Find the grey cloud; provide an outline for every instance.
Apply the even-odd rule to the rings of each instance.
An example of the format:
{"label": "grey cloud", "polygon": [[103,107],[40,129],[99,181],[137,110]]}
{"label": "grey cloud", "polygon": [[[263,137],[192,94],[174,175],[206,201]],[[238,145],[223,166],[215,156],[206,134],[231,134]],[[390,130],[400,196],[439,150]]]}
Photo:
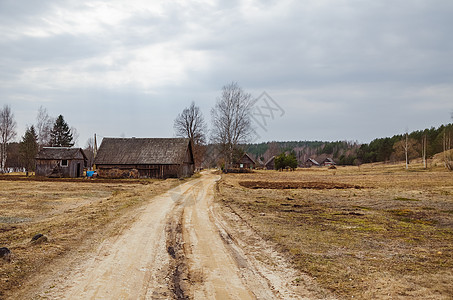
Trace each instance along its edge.
{"label": "grey cloud", "polygon": [[[114,25],[101,24],[102,32],[78,34],[68,32],[44,38],[19,36],[0,40],[0,94],[6,102],[20,94],[35,99],[53,99],[42,104],[56,111],[68,110],[72,103],[81,102],[92,110],[77,111],[83,120],[80,124],[81,140],[93,126],[112,135],[123,127],[126,134],[145,135],[158,135],[160,131],[152,127],[134,128],[129,123],[135,119],[141,124],[148,122],[147,113],[163,127],[166,135],[171,135],[173,117],[192,99],[202,104],[206,116],[223,85],[235,80],[256,96],[264,90],[273,95],[287,108],[288,114],[266,133],[266,139],[357,139],[364,141],[387,134],[391,135],[407,125],[413,130],[449,122],[449,114],[445,112],[453,78],[453,42],[451,37],[453,2],[445,0],[423,1],[320,1],[315,3],[295,1],[282,9],[278,1],[260,1],[255,9],[248,11],[243,9],[240,1],[208,5],[166,2],[162,15],[147,8]],[[57,68],[71,64],[74,78],[86,73],[95,74],[100,78],[110,71],[119,72],[132,61],[138,63],[133,51],[162,44],[168,45],[176,52],[193,51],[199,53],[205,66],[198,68],[192,65],[183,70],[185,77],[180,82],[164,84],[151,93],[137,83],[127,82],[114,87],[101,83],[77,88],[62,86],[51,89],[39,88],[40,82],[19,82],[19,75],[30,67]],[[0,2],[0,16],[10,15],[0,21],[0,28],[11,26],[38,26],[40,17],[53,13],[59,5],[66,9],[89,10],[84,4],[48,1],[41,7],[30,5],[21,10],[24,2]],[[306,107],[326,107],[319,115],[314,115]],[[103,63],[102,58],[115,53],[112,64]],[[437,102],[436,109],[424,109],[431,100]],[[100,121],[98,117],[98,111],[105,111],[105,118]],[[159,56],[149,60],[161,60]]]}

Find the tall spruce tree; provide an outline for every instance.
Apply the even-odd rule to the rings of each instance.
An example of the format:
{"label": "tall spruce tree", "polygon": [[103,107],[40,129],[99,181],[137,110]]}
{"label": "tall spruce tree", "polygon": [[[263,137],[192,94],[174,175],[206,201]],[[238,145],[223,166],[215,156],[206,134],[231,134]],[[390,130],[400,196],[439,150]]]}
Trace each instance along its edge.
{"label": "tall spruce tree", "polygon": [[20,158],[22,163],[26,170],[27,176],[29,171],[34,171],[35,167],[35,157],[38,152],[38,137],[36,132],[34,126],[30,126],[26,131],[19,146]]}
{"label": "tall spruce tree", "polygon": [[64,119],[62,115],[59,115],[54,124],[53,128],[50,133],[50,146],[55,147],[71,147],[74,145],[73,141],[73,137],[70,129],[68,125]]}

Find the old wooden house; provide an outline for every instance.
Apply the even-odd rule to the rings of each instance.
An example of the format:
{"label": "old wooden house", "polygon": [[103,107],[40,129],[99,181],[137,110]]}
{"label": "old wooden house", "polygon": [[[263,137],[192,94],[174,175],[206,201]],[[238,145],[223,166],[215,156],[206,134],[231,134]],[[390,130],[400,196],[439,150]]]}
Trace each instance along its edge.
{"label": "old wooden house", "polygon": [[53,147],[45,147],[40,151],[39,151],[36,157],[36,176],[55,177],[68,177],[73,178],[78,177],[82,177],[84,169],[87,167],[87,157],[81,148]]}
{"label": "old wooden house", "polygon": [[275,168],[275,156],[272,156],[265,164],[265,169],[270,170],[274,170]]}
{"label": "old wooden house", "polygon": [[315,159],[309,158],[305,161],[304,166],[309,168],[310,167],[314,166],[319,167],[320,165]]}
{"label": "old wooden house", "polygon": [[337,164],[332,160],[334,159],[327,157],[329,158],[327,158],[322,162],[322,166],[333,166]]}
{"label": "old wooden house", "polygon": [[189,139],[181,138],[104,138],[97,152],[95,163],[97,168],[98,176],[106,178],[152,178],[187,177],[193,175],[194,171],[194,161],[192,144]]}
{"label": "old wooden house", "polygon": [[256,167],[256,163],[252,157],[249,154],[245,153],[244,154],[234,165],[235,168],[246,169],[253,169]]}

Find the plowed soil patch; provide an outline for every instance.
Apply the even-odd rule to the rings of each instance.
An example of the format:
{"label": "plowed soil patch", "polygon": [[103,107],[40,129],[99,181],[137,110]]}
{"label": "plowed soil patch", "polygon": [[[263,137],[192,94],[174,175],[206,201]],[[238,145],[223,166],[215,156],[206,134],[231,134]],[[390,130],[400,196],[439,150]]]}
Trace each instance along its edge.
{"label": "plowed soil patch", "polygon": [[273,181],[275,182],[267,181],[240,181],[239,184],[244,187],[252,189],[359,189],[364,188],[358,185],[354,185],[341,183],[325,182],[289,182]]}

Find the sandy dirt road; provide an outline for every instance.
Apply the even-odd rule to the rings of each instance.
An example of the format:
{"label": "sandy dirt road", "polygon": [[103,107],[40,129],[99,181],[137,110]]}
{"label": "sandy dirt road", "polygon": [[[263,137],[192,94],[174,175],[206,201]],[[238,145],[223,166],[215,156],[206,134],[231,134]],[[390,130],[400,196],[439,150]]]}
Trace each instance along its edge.
{"label": "sandy dirt road", "polygon": [[[231,228],[214,208],[213,198],[215,182],[219,180],[220,176],[205,173],[202,177],[183,184],[153,199],[141,209],[135,222],[118,236],[104,240],[95,253],[89,254],[87,259],[71,267],[67,274],[59,274],[58,278],[53,278],[53,283],[43,283],[43,288],[32,298],[63,299],[287,299],[316,298],[309,291],[291,283],[295,272],[282,262],[280,257],[275,258],[265,253],[266,249],[259,246],[254,249],[259,249],[252,255],[241,241],[233,237]],[[255,259],[255,255],[257,251],[269,257],[267,264]]]}

